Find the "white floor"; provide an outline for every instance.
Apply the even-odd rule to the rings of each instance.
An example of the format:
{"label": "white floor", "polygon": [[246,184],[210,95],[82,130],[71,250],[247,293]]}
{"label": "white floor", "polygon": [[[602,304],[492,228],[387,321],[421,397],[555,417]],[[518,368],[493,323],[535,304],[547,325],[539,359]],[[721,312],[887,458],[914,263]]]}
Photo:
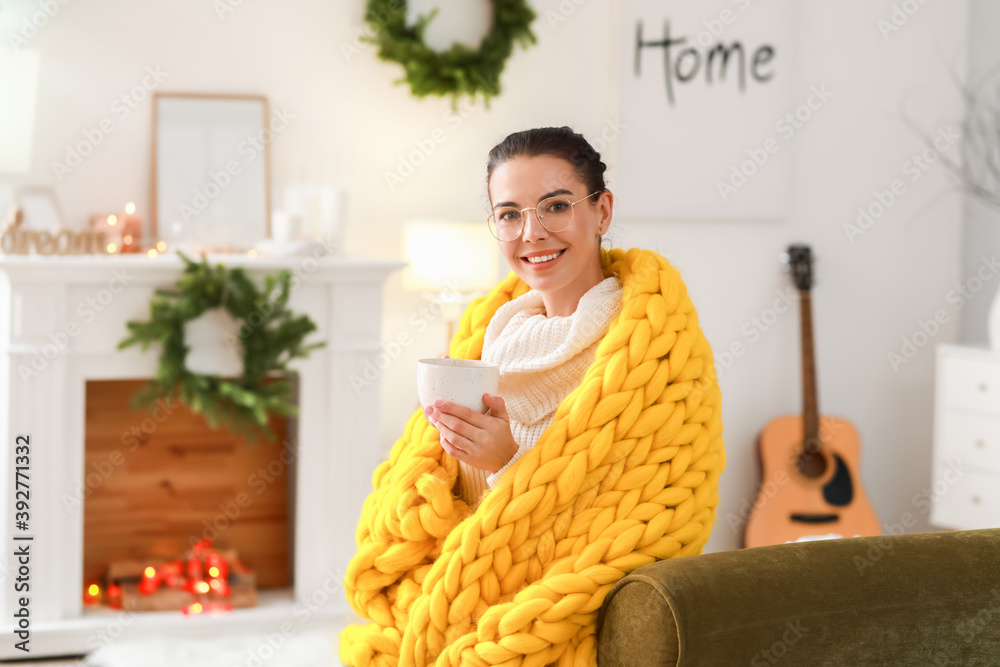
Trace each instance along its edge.
{"label": "white floor", "polygon": [[67,667],[72,666],[81,667],[85,664],[82,659],[70,660],[66,660],[39,662],[35,661],[19,661],[2,663],[5,665],[22,665],[25,667]]}
{"label": "white floor", "polygon": [[[89,667],[201,667],[248,663],[286,667],[326,667],[338,663],[335,643],[344,626],[361,620],[339,607],[312,606],[323,601],[313,597],[306,603],[295,603],[291,589],[261,592],[257,606],[194,620],[176,612],[144,612],[127,623],[125,629],[117,621],[121,612],[102,609],[87,609],[82,617],[72,622],[36,628],[33,654],[23,654],[10,646],[0,647],[2,664],[42,667],[46,665],[79,665]],[[109,620],[116,622],[118,633],[94,634],[98,629],[109,627]],[[94,643],[94,636],[105,637],[106,641]],[[168,656],[168,660],[156,660],[157,655]]]}
{"label": "white floor", "polygon": [[1,663],[4,665],[19,665],[23,667],[183,667],[217,667],[221,665],[252,664],[279,667],[327,667],[339,665],[336,643],[341,628],[312,627],[284,635],[278,632],[227,634],[221,636],[183,639],[178,638],[146,637],[131,639],[121,638],[85,656],[57,658],[40,658]]}

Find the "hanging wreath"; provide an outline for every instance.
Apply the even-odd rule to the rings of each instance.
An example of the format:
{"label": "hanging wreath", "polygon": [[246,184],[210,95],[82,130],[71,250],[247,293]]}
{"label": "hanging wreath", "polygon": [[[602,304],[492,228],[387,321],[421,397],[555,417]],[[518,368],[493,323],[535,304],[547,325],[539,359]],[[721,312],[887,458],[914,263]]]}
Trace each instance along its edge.
{"label": "hanging wreath", "polygon": [[365,16],[365,20],[375,34],[361,39],[379,47],[378,56],[383,60],[398,62],[404,67],[405,75],[395,83],[409,83],[413,95],[423,97],[429,94],[442,96],[451,95],[453,103],[462,94],[474,99],[481,93],[488,107],[490,98],[501,93],[500,76],[516,42],[525,48],[537,40],[529,28],[536,15],[524,0],[493,0],[492,28],[476,49],[455,42],[447,51],[437,52],[429,48],[424,41],[424,34],[427,26],[437,13],[437,7],[427,15],[419,18],[414,26],[406,26],[407,0],[368,0]]}
{"label": "hanging wreath", "polygon": [[[191,411],[202,413],[213,429],[222,421],[254,442],[259,433],[271,441],[276,437],[267,422],[270,412],[295,417],[298,408],[290,401],[293,384],[283,376],[267,378],[269,374],[288,372],[287,364],[293,359],[307,357],[311,350],[321,347],[326,343],[303,344],[305,337],[317,327],[307,315],[291,315],[286,306],[290,288],[290,275],[287,270],[266,277],[264,290],[260,291],[241,268],[227,269],[221,263],[211,268],[203,257],[199,264],[178,252],[186,265],[175,289],[157,289],[150,303],[150,319],[146,322],[129,321],[126,326],[132,334],[118,344],[118,350],[139,344],[144,351],[154,342],[162,347],[155,378],[133,396],[133,407],[153,407],[158,398],[173,399],[176,395]],[[226,340],[233,348],[242,347],[243,376],[235,381],[192,372],[186,366],[185,324],[214,308],[221,308],[240,323],[238,340]]]}

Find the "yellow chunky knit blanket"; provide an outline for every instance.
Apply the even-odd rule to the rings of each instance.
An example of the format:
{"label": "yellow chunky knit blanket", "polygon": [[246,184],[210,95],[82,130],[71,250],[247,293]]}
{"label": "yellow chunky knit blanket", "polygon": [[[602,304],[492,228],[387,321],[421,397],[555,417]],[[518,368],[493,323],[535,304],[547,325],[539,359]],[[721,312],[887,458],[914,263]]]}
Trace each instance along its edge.
{"label": "yellow chunky knit blanket", "polygon": [[[455,493],[459,463],[440,448],[439,435],[417,408],[387,460],[377,467],[357,530],[358,551],[349,564],[344,590],[354,611],[373,622],[349,626],[340,635],[339,652],[344,665],[561,665],[596,665],[595,631],[598,611],[612,585],[633,569],[656,560],[701,553],[716,515],[718,478],[724,467],[720,394],[711,351],[679,273],[660,255],[647,249],[600,249],[604,277],[617,273],[623,284],[623,308],[611,324],[582,383],[567,396],[535,446],[510,467],[473,512]],[[531,289],[513,273],[466,308],[448,354],[453,357],[479,359],[487,326],[498,307]]]}

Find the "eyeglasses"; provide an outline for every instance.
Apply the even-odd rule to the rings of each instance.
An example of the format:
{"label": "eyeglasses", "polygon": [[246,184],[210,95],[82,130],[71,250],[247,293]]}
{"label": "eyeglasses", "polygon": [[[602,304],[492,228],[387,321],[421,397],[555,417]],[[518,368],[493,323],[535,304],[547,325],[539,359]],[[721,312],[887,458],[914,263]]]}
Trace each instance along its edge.
{"label": "eyeglasses", "polygon": [[574,205],[604,191],[599,190],[571,203],[565,196],[549,197],[539,202],[537,206],[518,209],[510,206],[498,208],[491,213],[487,220],[491,232],[499,241],[511,241],[516,239],[522,234],[525,216],[525,211],[534,210],[539,223],[550,232],[556,233],[566,230],[572,223],[574,216]]}

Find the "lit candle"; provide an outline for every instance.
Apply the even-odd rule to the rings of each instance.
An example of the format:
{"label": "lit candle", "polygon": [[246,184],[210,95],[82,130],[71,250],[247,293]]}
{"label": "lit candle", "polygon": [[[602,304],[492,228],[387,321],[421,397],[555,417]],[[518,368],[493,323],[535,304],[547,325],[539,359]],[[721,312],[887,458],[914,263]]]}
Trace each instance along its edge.
{"label": "lit candle", "polygon": [[203,572],[201,560],[195,556],[188,559],[187,566],[187,576],[190,581],[193,582],[203,579]]}
{"label": "lit candle", "polygon": [[178,585],[182,577],[183,564],[178,560],[163,563],[160,568],[160,575],[163,584],[170,587],[174,587]]}
{"label": "lit candle", "polygon": [[144,570],[139,585],[139,591],[143,594],[151,594],[160,586],[160,576],[155,567],[151,566],[147,566]]}
{"label": "lit candle", "polygon": [[121,252],[126,253],[142,252],[142,219],[140,215],[136,214],[136,208],[134,202],[128,202],[125,207],[124,214],[118,214],[118,222],[121,226],[122,243]]}
{"label": "lit candle", "polygon": [[84,594],[84,604],[91,605],[99,604],[101,600],[101,591],[99,585],[95,583],[91,583],[86,587]]}
{"label": "lit candle", "polygon": [[122,251],[123,244],[122,240],[123,232],[123,227],[118,214],[102,214],[91,216],[90,221],[90,230],[97,232],[103,232],[105,237],[105,249],[108,254],[117,254]]}
{"label": "lit candle", "polygon": [[217,552],[211,552],[205,556],[205,563],[210,577],[225,579],[228,575],[229,568],[226,560],[222,555]]}
{"label": "lit candle", "polygon": [[210,586],[213,592],[222,597],[229,597],[231,593],[231,590],[227,582],[223,579],[217,578],[210,580]]}
{"label": "lit candle", "polygon": [[119,586],[115,584],[110,584],[107,589],[107,604],[113,608],[120,609],[122,604],[121,595],[121,590]]}
{"label": "lit candle", "polygon": [[203,612],[203,606],[200,602],[195,602],[183,608],[183,613],[187,615],[188,614],[197,614]]}

